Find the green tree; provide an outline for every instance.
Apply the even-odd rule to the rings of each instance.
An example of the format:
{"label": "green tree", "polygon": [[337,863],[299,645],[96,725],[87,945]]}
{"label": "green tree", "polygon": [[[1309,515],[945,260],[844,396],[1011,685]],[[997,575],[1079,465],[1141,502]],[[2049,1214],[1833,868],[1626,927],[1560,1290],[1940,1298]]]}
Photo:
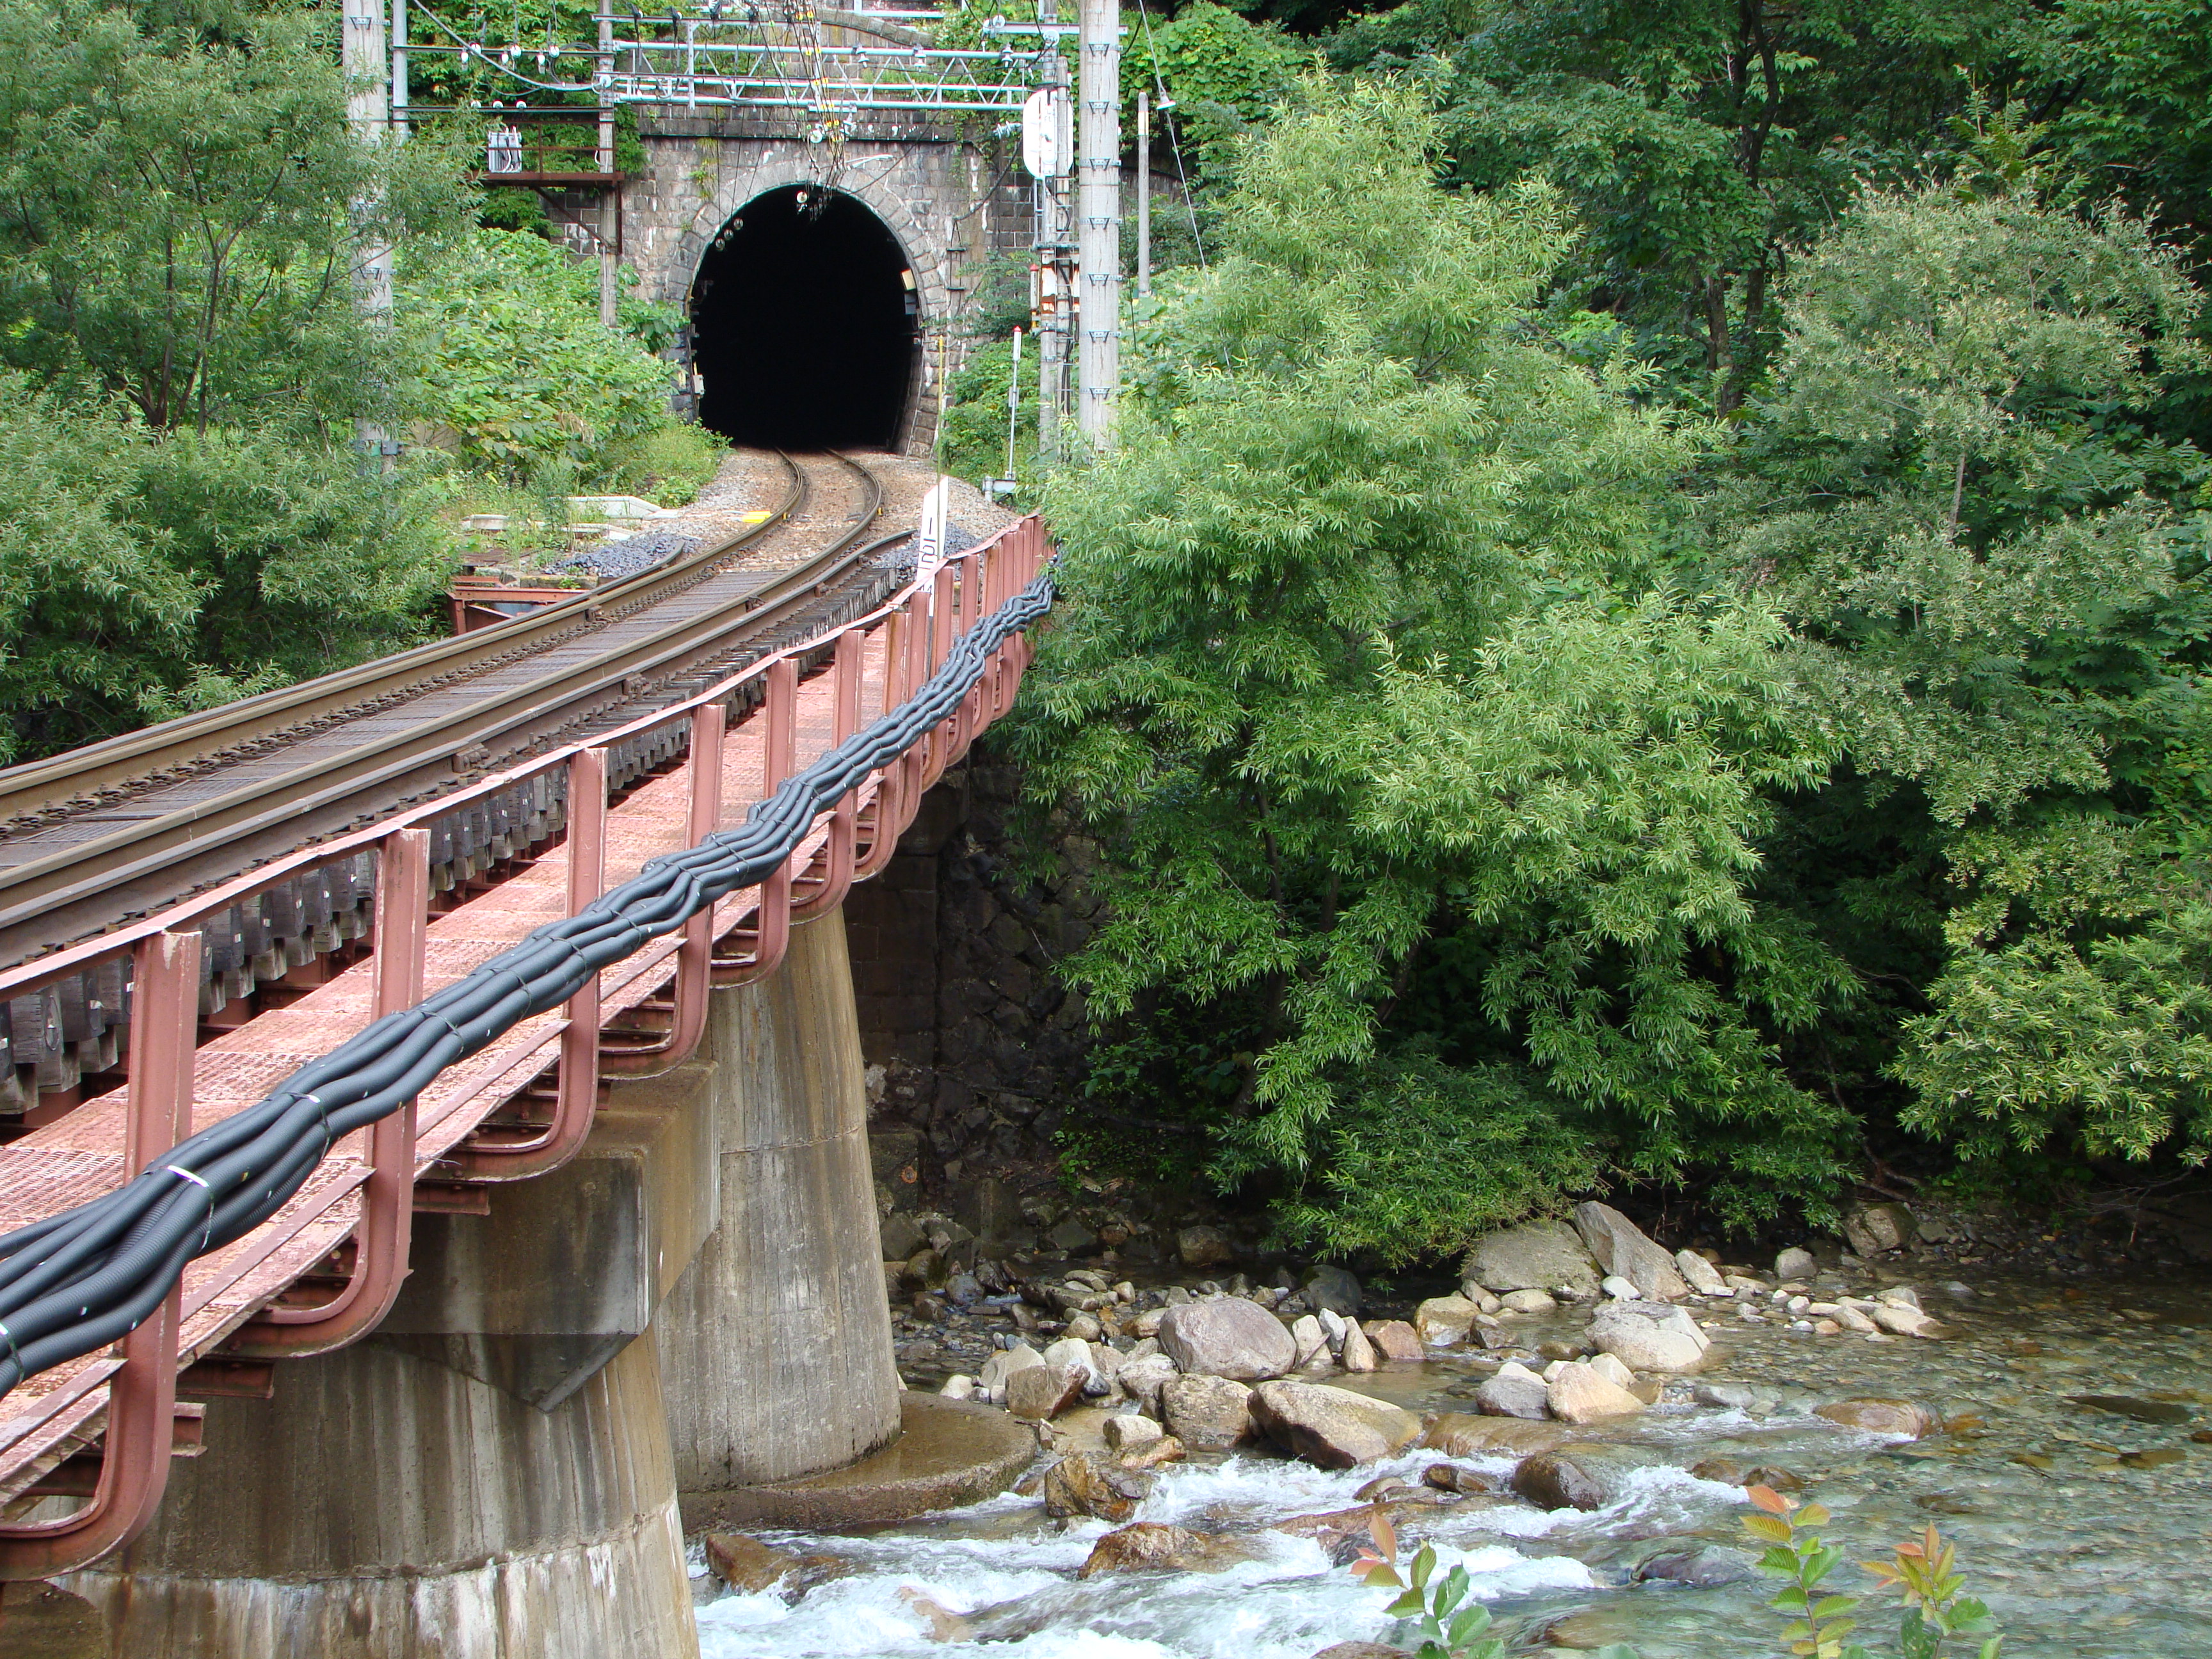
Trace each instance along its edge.
{"label": "green tree", "polygon": [[538,469],[556,463],[593,482],[611,482],[623,451],[668,424],[671,367],[647,350],[641,335],[666,335],[665,314],[631,298],[623,302],[624,329],[611,331],[600,324],[597,270],[533,234],[479,228],[453,251],[408,261],[398,302],[417,346],[417,374],[408,401],[427,441],[456,451],[467,464],[501,472],[513,483],[527,483]]}
{"label": "green tree", "polygon": [[1981,1157],[2016,1146],[2132,1156],[2212,1146],[2197,1091],[2204,1003],[2203,917],[2194,907],[2206,818],[2197,771],[2208,714],[2200,677],[2212,613],[2203,596],[2202,520],[2178,508],[2204,477],[2199,456],[2151,432],[2147,414],[2167,379],[2202,365],[2189,330],[2200,299],[2139,219],[2052,211],[2021,195],[1928,191],[1866,199],[1797,266],[1771,394],[1748,414],[1732,478],[1717,495],[1734,578],[1780,605],[1804,642],[1800,670],[1850,764],[1844,779],[1792,809],[1769,870],[1772,892],[1805,912],[1878,990],[1855,1042],[1856,1074],[1825,1079],[1839,1091],[1867,1088],[1886,1060],[1913,1091],[1904,1120]]}
{"label": "green tree", "polygon": [[9,0],[0,13],[0,363],[9,367],[0,393],[0,498],[9,524],[0,628],[0,751],[21,759],[386,651],[421,637],[445,564],[426,530],[426,503],[406,476],[384,477],[356,453],[356,422],[395,415],[400,341],[363,319],[356,281],[368,247],[389,238],[434,242],[466,222],[468,195],[441,143],[379,149],[359,143],[348,127],[332,19],[292,9]]}
{"label": "green tree", "polygon": [[[1231,1077],[1218,1173],[1281,1177],[1297,1190],[1292,1224],[1334,1244],[1405,1254],[1446,1246],[1607,1165],[1662,1177],[1698,1167],[1739,1214],[1829,1178],[1835,1111],[1781,1075],[1770,1031],[1804,1022],[1846,988],[1833,962],[1790,918],[1750,896],[1773,791],[1813,785],[1826,764],[1817,720],[1781,672],[1788,641],[1763,601],[1693,599],[1671,576],[1687,536],[1674,486],[1698,453],[1697,432],[1636,405],[1644,377],[1626,360],[1589,369],[1544,331],[1538,306],[1572,234],[1559,193],[1535,184],[1490,196],[1434,189],[1435,124],[1409,88],[1308,82],[1300,106],[1240,145],[1218,264],[1141,331],[1120,448],[1051,487],[1067,599],[1041,656],[1019,741],[1040,797],[1066,805],[1105,842],[1113,919],[1073,968],[1097,1015],[1143,1022],[1168,1002],[1202,1011]],[[1476,1148],[1490,1176],[1434,1225],[1403,1225],[1423,1158],[1464,1159]]]}
{"label": "green tree", "polygon": [[49,381],[125,398],[156,431],[238,422],[324,427],[375,412],[390,392],[379,368],[384,346],[361,315],[356,281],[371,245],[459,227],[467,199],[438,146],[364,146],[349,131],[328,21],[302,10],[213,11],[204,16],[84,0],[13,0],[0,8],[0,357]]}
{"label": "green tree", "polygon": [[1331,44],[1342,66],[1430,61],[1455,178],[1489,189],[1534,173],[1566,191],[1588,229],[1588,241],[1563,275],[1578,303],[1621,317],[1645,355],[1673,369],[1683,391],[1723,414],[1741,404],[1774,338],[1773,299],[1793,252],[1848,206],[1865,182],[1906,184],[1943,165],[1961,143],[1947,127],[1979,83],[2002,101],[2020,82],[2019,53],[2035,27],[2036,9],[2023,0],[1912,1],[1873,8],[1832,0],[1788,5],[1709,0],[1686,4],[1643,0],[1414,0],[1348,25]]}

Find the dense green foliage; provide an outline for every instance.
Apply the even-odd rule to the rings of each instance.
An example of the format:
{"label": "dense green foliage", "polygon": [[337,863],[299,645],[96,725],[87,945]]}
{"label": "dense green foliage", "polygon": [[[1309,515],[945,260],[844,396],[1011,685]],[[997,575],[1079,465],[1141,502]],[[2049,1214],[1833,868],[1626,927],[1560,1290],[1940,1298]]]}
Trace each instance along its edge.
{"label": "dense green foliage", "polygon": [[1201,169],[1227,138],[1267,116],[1287,94],[1304,52],[1297,43],[1271,27],[1253,24],[1237,11],[1206,0],[1191,0],[1169,17],[1155,19],[1141,14],[1125,15],[1127,33],[1121,71],[1125,120],[1133,120],[1137,93],[1151,93],[1157,104],[1163,92],[1176,106],[1172,136],[1187,146],[1187,165]]}
{"label": "dense green foliage", "polygon": [[1558,194],[1536,185],[1495,197],[1439,194],[1429,184],[1430,120],[1402,90],[1322,92],[1247,149],[1218,262],[1152,329],[1120,452],[1059,483],[1050,506],[1068,553],[1068,611],[1048,646],[1024,747],[1040,789],[1073,799],[1112,847],[1115,917],[1078,965],[1093,1008],[1111,1018],[1164,992],[1213,1005],[1223,1045],[1244,1054],[1223,1170],[1283,1170],[1327,1209],[1335,1243],[1405,1249],[1376,1197],[1350,1194],[1378,1154],[1363,1143],[1425,1121],[1480,1125],[1492,1174],[1453,1220],[1462,1230],[1522,1209],[1598,1148],[1655,1175],[1703,1161],[1750,1206],[1760,1190],[1823,1175],[1833,1109],[1780,1074],[1765,1029],[1810,1018],[1839,975],[1795,923],[1747,897],[1773,790],[1815,781],[1824,763],[1816,723],[1772,672],[1782,623],[1762,602],[1693,602],[1674,586],[1668,561],[1685,524],[1674,483],[1697,456],[1693,435],[1634,403],[1640,372],[1624,361],[1589,374],[1541,330],[1536,303],[1571,235]]}
{"label": "dense green foliage", "polygon": [[[625,301],[621,332],[599,325],[596,272],[538,237],[471,229],[482,197],[462,177],[480,154],[465,126],[426,131],[405,145],[364,145],[348,125],[333,14],[222,0],[3,0],[0,16],[0,762],[29,757],[386,653],[434,630],[452,552],[436,516],[473,489],[653,489],[680,499],[714,468],[712,445],[666,413],[668,315]],[[394,246],[402,278],[391,316],[374,319],[360,302],[370,253]],[[392,466],[361,451],[364,428],[421,447]]]}
{"label": "dense green foliage", "polygon": [[437,145],[400,155],[363,148],[348,132],[331,38],[307,13],[18,0],[0,8],[0,297],[8,324],[0,332],[0,496],[7,503],[0,567],[0,758],[23,758],[387,650],[418,637],[444,570],[423,526],[424,504],[403,481],[379,478],[355,451],[357,421],[391,419],[402,396],[390,340],[362,318],[355,283],[372,243],[405,236],[433,246],[460,225],[466,195]]}
{"label": "dense green foliage", "polygon": [[1872,8],[1826,0],[1791,7],[1727,3],[1588,4],[1585,0],[1410,0],[1347,23],[1329,42],[1340,67],[1421,64],[1439,103],[1449,176],[1487,190],[1534,173],[1567,191],[1589,234],[1558,274],[1562,297],[1618,318],[1683,396],[1726,413],[1753,391],[1781,330],[1774,301],[1796,255],[1869,186],[1905,190],[2011,143],[2078,198],[2159,207],[2172,223],[2202,227],[2208,198],[2205,41],[2201,11],[2174,0],[1913,1]]}
{"label": "dense green foliage", "polygon": [[453,447],[467,462],[523,481],[549,463],[565,464],[592,486],[620,484],[626,456],[668,422],[668,367],[645,349],[646,340],[672,332],[674,319],[625,296],[623,331],[611,331],[599,323],[598,270],[530,233],[479,229],[453,255],[422,260],[401,289],[398,303],[421,338],[422,369],[409,403],[428,441]]}
{"label": "dense green foliage", "polygon": [[2200,459],[2156,418],[2174,381],[2200,370],[2197,293],[2140,218],[2052,201],[2002,123],[1974,131],[1957,187],[1855,185],[1770,295],[1771,341],[1726,426],[1709,425],[1623,329],[1560,301],[1583,197],[1547,181],[1437,189],[1458,118],[1408,84],[1311,82],[1297,108],[1243,143],[1213,271],[1180,288],[1139,335],[1121,448],[1052,487],[1069,592],[1018,739],[1041,799],[1067,809],[1105,842],[1114,920],[1072,966],[1096,1013],[1120,1034],[1097,1071],[1105,1093],[1208,1127],[1219,1179],[1275,1182],[1290,1231],[1397,1258],[1436,1249],[1607,1176],[1687,1183],[1724,1220],[1828,1208],[1869,1135],[1917,1129],[1966,1157],[2202,1155],[2212,1144],[2205,1099],[2203,734]]}

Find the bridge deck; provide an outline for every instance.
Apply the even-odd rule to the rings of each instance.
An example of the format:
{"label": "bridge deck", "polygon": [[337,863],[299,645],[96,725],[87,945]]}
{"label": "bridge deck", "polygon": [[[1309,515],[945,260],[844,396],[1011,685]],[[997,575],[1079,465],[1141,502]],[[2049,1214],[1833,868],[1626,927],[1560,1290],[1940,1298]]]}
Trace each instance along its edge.
{"label": "bridge deck", "polygon": [[[190,1264],[185,1278],[179,1364],[201,1358],[321,1261],[355,1230],[368,1168],[363,1130],[338,1141],[301,1190],[272,1218],[233,1244]],[[196,1133],[258,1102],[290,1074],[364,1027],[371,1018],[375,967],[373,957],[353,965],[286,1007],[264,1012],[198,1049],[191,1119]],[[99,1196],[121,1184],[129,1097],[126,1085],[0,1149],[0,1231],[15,1228]],[[416,1171],[421,1176],[554,1064],[567,1021],[557,1011],[522,1022],[471,1059],[444,1073],[418,1101]],[[0,1428],[0,1503],[21,1492],[46,1468],[91,1442],[103,1428],[107,1382],[120,1361],[105,1352],[66,1364],[27,1379],[9,1395]],[[568,915],[566,843],[428,924],[424,992],[456,981],[545,922]],[[609,888],[635,875],[649,859],[687,845],[691,762],[687,760],[608,808],[605,871]],[[767,722],[759,711],[729,730],[721,750],[723,827],[733,826],[763,793]],[[630,1013],[669,983],[681,935],[669,935],[602,973],[602,1020]],[[803,768],[835,742],[835,674],[823,673],[799,685],[794,728],[798,765]],[[879,628],[864,639],[861,723],[885,712],[886,632]],[[714,932],[719,938],[758,908],[759,888],[732,893],[716,906]],[[792,860],[801,869],[828,834],[822,818]],[[872,779],[860,792],[864,806],[878,787]]]}

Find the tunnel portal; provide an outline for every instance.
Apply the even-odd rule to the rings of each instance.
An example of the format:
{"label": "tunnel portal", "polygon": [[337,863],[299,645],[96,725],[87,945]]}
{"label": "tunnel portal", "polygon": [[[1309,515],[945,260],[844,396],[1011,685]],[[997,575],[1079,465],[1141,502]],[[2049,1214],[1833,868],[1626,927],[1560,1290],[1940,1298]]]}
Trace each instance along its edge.
{"label": "tunnel portal", "polygon": [[735,443],[803,450],[895,447],[914,369],[917,304],[908,259],[890,230],[864,204],[847,194],[795,185],[770,191],[750,201],[719,234],[701,261],[691,296],[694,360],[702,382],[701,422]]}

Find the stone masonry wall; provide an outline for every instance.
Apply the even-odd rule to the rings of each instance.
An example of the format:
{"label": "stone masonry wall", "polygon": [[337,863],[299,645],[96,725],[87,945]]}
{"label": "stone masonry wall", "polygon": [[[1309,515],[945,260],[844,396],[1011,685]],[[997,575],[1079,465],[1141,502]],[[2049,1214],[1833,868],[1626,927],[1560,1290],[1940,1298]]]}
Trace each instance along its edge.
{"label": "stone masonry wall", "polygon": [[1087,1032],[1081,999],[1054,974],[1056,963],[1090,938],[1099,912],[1085,881],[1096,849],[1079,837],[1060,842],[1061,870],[1049,886],[1023,882],[1008,865],[1006,819],[1019,789],[1015,769],[974,757],[933,790],[884,875],[853,889],[845,910],[872,1102],[870,1129],[878,1179],[898,1207],[912,1207],[1018,1165],[1050,1159],[1053,1135],[1077,1093]]}

